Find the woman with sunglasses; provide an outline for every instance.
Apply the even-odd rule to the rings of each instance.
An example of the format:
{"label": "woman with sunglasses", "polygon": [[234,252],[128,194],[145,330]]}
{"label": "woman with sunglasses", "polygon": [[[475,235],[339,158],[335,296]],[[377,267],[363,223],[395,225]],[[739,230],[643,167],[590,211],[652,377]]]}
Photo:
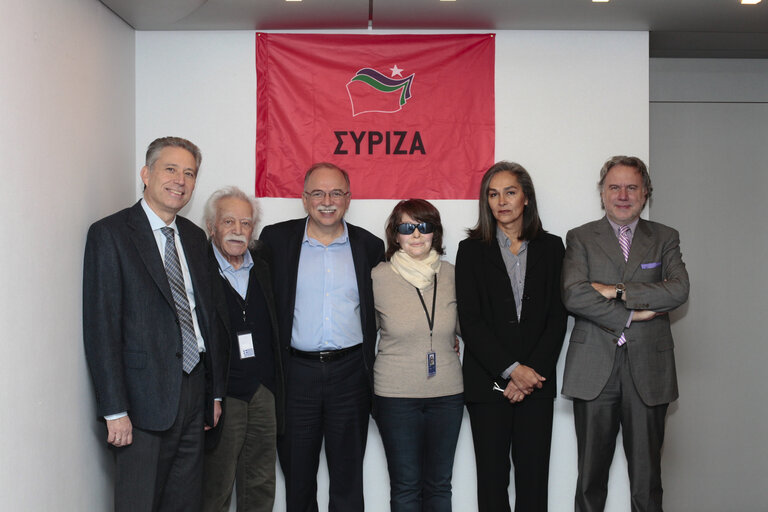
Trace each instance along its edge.
{"label": "woman with sunglasses", "polygon": [[544,231],[538,213],[532,178],[520,164],[501,161],[495,164],[485,173],[480,186],[478,223],[459,245],[456,261],[456,286],[458,310],[465,347],[463,370],[467,408],[469,413],[476,459],[478,508],[480,512],[510,512],[509,494],[510,456],[514,467],[517,512],[546,512],[550,449],[553,417],[553,401],[556,394],[556,365],[566,329],[567,314],[560,299],[560,279],[564,248],[561,238]]}
{"label": "woman with sunglasses", "polygon": [[381,334],[374,369],[375,415],[386,453],[391,487],[390,500],[392,512],[451,511],[451,481],[455,450],[463,414],[463,389],[460,360],[454,349],[457,321],[453,265],[441,260],[443,231],[438,210],[426,200],[412,199],[397,203],[386,224],[386,260],[372,271],[374,301]]}

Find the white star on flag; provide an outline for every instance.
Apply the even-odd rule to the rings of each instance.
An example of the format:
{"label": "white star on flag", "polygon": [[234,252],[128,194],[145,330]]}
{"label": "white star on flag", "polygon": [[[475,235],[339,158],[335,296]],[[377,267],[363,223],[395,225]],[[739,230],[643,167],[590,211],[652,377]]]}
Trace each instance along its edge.
{"label": "white star on flag", "polygon": [[399,67],[395,64],[393,68],[389,68],[392,72],[391,77],[400,76],[402,79],[402,69],[398,68]]}

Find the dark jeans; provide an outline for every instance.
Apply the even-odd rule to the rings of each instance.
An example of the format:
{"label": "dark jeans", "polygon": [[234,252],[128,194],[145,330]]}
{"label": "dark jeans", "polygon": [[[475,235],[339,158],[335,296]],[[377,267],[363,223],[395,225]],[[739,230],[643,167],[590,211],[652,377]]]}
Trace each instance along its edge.
{"label": "dark jeans", "polygon": [[463,414],[463,394],[431,398],[393,398],[376,396],[377,414],[376,419],[386,452],[391,488],[390,500],[392,512],[451,512],[451,482],[455,451]]}

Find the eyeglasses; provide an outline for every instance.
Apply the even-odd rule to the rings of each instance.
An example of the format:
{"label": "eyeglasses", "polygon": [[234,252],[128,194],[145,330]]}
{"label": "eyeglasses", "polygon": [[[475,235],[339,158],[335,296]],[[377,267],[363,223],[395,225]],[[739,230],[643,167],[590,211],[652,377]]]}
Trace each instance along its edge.
{"label": "eyeglasses", "polygon": [[349,195],[349,192],[345,192],[337,189],[327,192],[320,190],[315,190],[308,192],[303,192],[306,196],[310,198],[314,201],[321,201],[325,199],[326,195],[330,197],[332,201],[339,201],[348,195]]}
{"label": "eyeglasses", "polygon": [[411,223],[402,223],[397,225],[396,229],[399,234],[408,235],[412,234],[417,229],[422,234],[428,234],[433,233],[435,229],[435,224],[428,222],[421,222],[417,224]]}

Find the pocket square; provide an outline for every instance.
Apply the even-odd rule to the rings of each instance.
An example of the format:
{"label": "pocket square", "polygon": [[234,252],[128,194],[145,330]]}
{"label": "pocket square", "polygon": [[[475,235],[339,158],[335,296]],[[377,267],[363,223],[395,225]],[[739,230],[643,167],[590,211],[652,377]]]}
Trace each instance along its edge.
{"label": "pocket square", "polygon": [[644,269],[651,269],[659,267],[663,263],[659,262],[654,262],[652,263],[645,263],[641,264],[641,268]]}

